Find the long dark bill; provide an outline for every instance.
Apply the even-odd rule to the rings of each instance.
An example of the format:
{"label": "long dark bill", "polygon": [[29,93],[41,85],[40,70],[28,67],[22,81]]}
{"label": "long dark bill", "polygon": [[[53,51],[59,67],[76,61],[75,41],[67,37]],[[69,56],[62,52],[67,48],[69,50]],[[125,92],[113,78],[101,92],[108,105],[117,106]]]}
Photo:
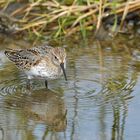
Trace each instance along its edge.
{"label": "long dark bill", "polygon": [[66,82],[67,80],[67,78],[66,73],[64,67],[64,63],[61,63],[60,65],[62,69]]}

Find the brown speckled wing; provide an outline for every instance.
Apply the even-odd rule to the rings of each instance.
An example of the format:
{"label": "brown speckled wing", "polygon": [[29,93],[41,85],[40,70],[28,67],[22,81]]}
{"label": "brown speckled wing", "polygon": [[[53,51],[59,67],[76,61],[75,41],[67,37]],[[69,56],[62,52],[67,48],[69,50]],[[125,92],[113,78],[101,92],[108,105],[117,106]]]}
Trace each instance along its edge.
{"label": "brown speckled wing", "polygon": [[33,49],[21,50],[16,50],[8,49],[10,50],[6,50],[5,53],[5,54],[9,59],[10,60],[15,63],[18,68],[21,69],[27,70],[30,69],[31,66],[37,65],[40,61],[40,56],[38,51]]}

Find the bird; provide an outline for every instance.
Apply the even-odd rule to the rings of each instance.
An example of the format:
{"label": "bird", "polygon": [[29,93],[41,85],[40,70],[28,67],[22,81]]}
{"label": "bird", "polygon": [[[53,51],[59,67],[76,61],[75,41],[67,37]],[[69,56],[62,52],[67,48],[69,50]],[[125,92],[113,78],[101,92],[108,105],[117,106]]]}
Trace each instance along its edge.
{"label": "bird", "polygon": [[65,48],[59,47],[53,47],[46,45],[42,45],[40,46],[34,47],[27,49],[6,49],[4,53],[8,58],[11,61],[17,66],[17,68],[24,72],[27,76],[27,86],[30,87],[30,80],[34,78],[41,79],[45,79],[45,85],[47,89],[48,87],[48,80],[51,80],[59,78],[62,74],[63,74],[66,81],[67,81],[67,78],[65,70],[66,70],[66,52]]}

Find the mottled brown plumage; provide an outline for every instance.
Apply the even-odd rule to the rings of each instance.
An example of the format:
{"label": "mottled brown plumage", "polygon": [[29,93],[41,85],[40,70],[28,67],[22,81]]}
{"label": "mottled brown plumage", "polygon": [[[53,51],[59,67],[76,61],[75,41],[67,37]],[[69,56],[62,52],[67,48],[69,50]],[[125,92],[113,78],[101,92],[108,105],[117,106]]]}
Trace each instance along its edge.
{"label": "mottled brown plumage", "polygon": [[58,47],[54,48],[49,46],[39,46],[41,47],[36,47],[29,49],[15,49],[17,50],[9,49],[5,50],[5,54],[9,59],[10,60],[15,63],[15,64],[18,68],[26,73],[28,77],[28,79],[31,79],[35,77],[40,78],[51,79],[55,79],[61,76],[63,72],[66,80],[67,80],[65,72],[66,64],[66,53],[64,48]]}

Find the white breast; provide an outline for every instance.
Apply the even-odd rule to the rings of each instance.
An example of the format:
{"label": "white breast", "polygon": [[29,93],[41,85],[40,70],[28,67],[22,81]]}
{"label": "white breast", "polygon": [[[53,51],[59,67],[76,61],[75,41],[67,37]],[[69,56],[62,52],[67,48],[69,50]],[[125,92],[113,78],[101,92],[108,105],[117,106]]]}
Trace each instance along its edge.
{"label": "white breast", "polygon": [[55,66],[51,67],[47,66],[48,65],[44,62],[46,61],[41,61],[41,63],[40,63],[36,66],[33,67],[28,71],[26,73],[28,77],[28,79],[32,79],[34,77],[42,78],[51,79],[55,79],[61,76],[59,75],[62,75],[62,71],[61,68],[59,68]]}

